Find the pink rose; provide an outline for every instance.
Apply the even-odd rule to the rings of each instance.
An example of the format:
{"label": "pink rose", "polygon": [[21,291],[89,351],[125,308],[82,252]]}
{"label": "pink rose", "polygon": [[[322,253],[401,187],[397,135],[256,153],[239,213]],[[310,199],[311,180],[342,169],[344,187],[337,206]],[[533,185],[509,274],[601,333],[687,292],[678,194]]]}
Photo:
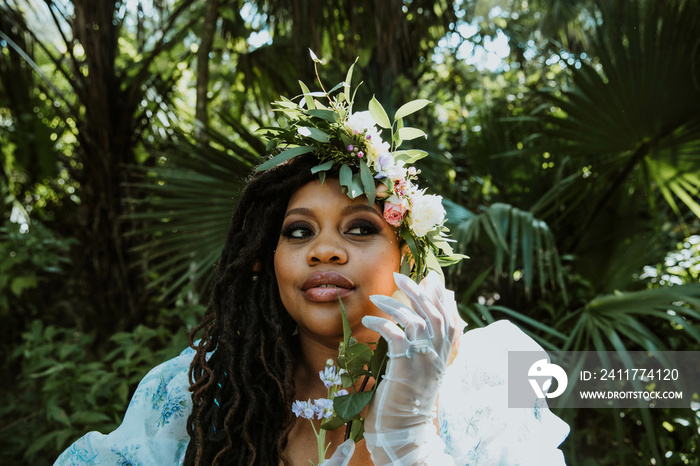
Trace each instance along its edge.
{"label": "pink rose", "polygon": [[396,196],[390,196],[385,202],[383,216],[387,223],[395,227],[399,227],[402,223],[408,209],[408,201],[405,199],[400,199]]}

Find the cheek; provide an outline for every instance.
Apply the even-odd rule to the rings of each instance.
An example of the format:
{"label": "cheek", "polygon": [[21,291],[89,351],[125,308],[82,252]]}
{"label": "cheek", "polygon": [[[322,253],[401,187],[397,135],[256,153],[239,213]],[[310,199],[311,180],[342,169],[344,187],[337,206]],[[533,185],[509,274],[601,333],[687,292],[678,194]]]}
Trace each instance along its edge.
{"label": "cheek", "polygon": [[292,273],[294,269],[291,265],[289,257],[284,248],[278,246],[274,256],[274,271],[278,286],[280,297],[285,305],[286,297],[293,282],[293,277]]}
{"label": "cheek", "polygon": [[373,259],[376,284],[381,293],[390,296],[396,288],[393,273],[400,271],[401,254],[395,242],[393,242],[379,254],[374,255]]}

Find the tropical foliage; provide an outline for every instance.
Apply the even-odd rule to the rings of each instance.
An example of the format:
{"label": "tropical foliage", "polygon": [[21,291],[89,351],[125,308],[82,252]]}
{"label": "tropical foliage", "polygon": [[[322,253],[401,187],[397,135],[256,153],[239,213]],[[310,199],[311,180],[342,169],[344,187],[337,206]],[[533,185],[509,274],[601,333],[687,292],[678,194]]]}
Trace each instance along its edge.
{"label": "tropical foliage", "polygon": [[[364,81],[355,98],[355,112],[375,94],[392,116],[401,102],[425,98],[435,104],[406,118],[408,125],[425,129],[429,138],[412,141],[430,155],[419,162],[423,184],[446,197],[450,229],[460,251],[471,257],[446,273],[464,317],[473,328],[505,317],[513,320],[549,350],[700,351],[700,110],[700,7],[695,0],[581,0],[314,2],[267,0],[169,0],[165,1],[9,0],[0,4],[0,223],[1,390],[0,461],[4,464],[48,464],[75,438],[88,430],[108,431],[118,423],[134,386],[150,367],[182,349],[207,300],[211,267],[222,245],[233,204],[245,178],[266,153],[258,128],[276,124],[268,102],[298,95],[297,81],[314,82],[309,47],[330,64],[320,69],[325,82],[340,82],[357,57],[353,81]],[[700,399],[685,409],[562,410],[573,431],[563,447],[569,464],[698,464]]]}

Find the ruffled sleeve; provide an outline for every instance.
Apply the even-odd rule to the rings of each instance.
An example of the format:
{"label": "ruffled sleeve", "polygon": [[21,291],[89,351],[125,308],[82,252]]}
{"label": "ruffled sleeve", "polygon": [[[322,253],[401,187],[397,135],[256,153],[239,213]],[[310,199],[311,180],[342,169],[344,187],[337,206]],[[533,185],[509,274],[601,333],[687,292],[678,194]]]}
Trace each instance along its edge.
{"label": "ruffled sleeve", "polygon": [[177,465],[182,464],[189,439],[186,429],[186,422],[192,408],[188,376],[189,367],[195,352],[188,348],[178,356],[154,368],[142,380],[132,398],[122,423],[115,431],[107,435],[96,432],[91,432],[80,438],[59,456],[53,466],[78,465]]}
{"label": "ruffled sleeve", "polygon": [[544,401],[535,402],[531,408],[508,408],[508,351],[544,351],[537,343],[511,323],[507,321],[498,321],[486,327],[466,332],[461,338],[458,355],[446,373],[440,393],[438,412],[440,434],[446,445],[446,452],[450,454],[458,465],[565,465],[564,457],[558,447],[569,433],[569,426],[550,411]]}

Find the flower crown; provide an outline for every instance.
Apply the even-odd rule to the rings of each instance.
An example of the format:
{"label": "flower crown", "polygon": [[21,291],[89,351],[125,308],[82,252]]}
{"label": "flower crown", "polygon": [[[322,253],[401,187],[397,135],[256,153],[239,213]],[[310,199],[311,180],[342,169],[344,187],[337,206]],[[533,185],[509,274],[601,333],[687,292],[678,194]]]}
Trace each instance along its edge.
{"label": "flower crown", "polygon": [[[383,218],[396,229],[409,248],[411,257],[401,263],[401,272],[419,282],[432,269],[442,274],[441,267],[451,265],[465,257],[452,251],[446,236],[445,215],[441,196],[427,194],[417,186],[417,175],[421,172],[409,164],[427,156],[427,152],[415,149],[397,150],[403,141],[427,136],[421,129],[403,126],[403,118],[425,107],[430,101],[421,99],[408,102],[397,110],[392,123],[380,103],[373,97],[369,103],[368,111],[353,112],[353,101],[357,89],[351,94],[351,81],[354,64],[348,70],[345,81],[326,91],[318,74],[317,63],[323,63],[311,52],[321,91],[311,92],[303,82],[299,81],[302,93],[298,104],[284,97],[273,103],[274,110],[283,113],[288,119],[286,126],[261,128],[268,139],[267,151],[278,153],[258,167],[256,171],[264,171],[298,156],[313,154],[321,162],[310,170],[317,173],[323,183],[327,171],[339,164],[339,179],[342,189],[352,199],[364,194],[372,206],[377,199],[383,204]],[[391,144],[384,141],[377,126],[391,132]],[[327,99],[327,106],[320,102],[318,98]]]}

